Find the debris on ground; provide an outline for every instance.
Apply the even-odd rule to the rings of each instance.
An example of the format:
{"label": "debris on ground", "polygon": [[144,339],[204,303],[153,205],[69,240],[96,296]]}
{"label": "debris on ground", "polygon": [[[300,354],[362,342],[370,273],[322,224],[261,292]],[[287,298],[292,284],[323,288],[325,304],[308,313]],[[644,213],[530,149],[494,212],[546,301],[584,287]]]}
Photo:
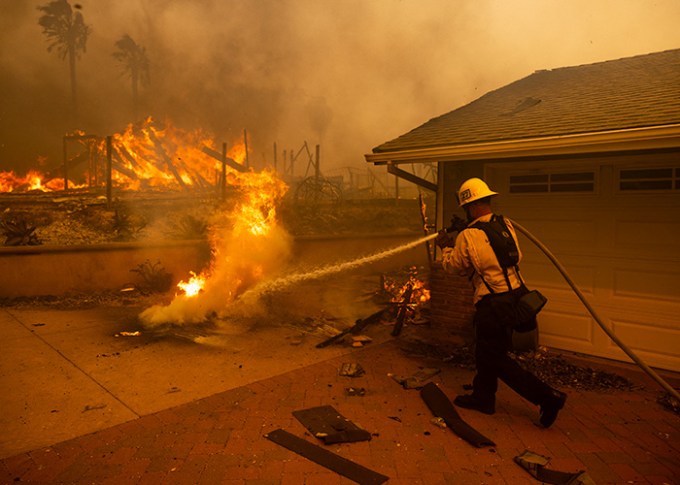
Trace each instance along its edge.
{"label": "debris on ground", "polygon": [[366,389],[362,387],[357,388],[353,387],[349,387],[345,388],[345,395],[348,396],[365,396],[366,392]]}
{"label": "debris on ground", "polygon": [[456,410],[453,404],[442,390],[435,383],[431,382],[423,387],[420,391],[421,397],[435,417],[443,419],[448,427],[458,436],[477,448],[481,448],[487,446],[496,446],[493,441],[479,432],[463,420]]}
{"label": "debris on ground", "polygon": [[[557,387],[565,387],[582,390],[591,390],[600,391],[614,389],[628,391],[640,388],[624,377],[617,374],[595,369],[570,362],[563,356],[544,347],[539,347],[536,351],[523,353],[514,353],[510,354],[523,368],[533,373],[539,378],[548,382]],[[471,370],[475,370],[474,355],[474,349],[470,346],[444,342],[431,343],[416,339],[400,342],[402,351],[411,355],[423,356],[444,362],[450,365]]]}
{"label": "debris on ground", "polygon": [[426,383],[430,379],[441,372],[441,370],[437,368],[424,368],[409,376],[400,376],[388,374],[391,377],[406,389],[421,389]]}
{"label": "debris on ground", "polygon": [[141,332],[139,331],[122,331],[117,333],[113,336],[118,337],[132,337],[141,336]]}
{"label": "debris on ground", "polygon": [[656,400],[660,405],[666,409],[680,416],[680,403],[674,396],[667,392],[665,392]]}
{"label": "debris on ground", "polygon": [[443,340],[433,343],[427,342],[421,339],[400,340],[400,349],[407,354],[417,356],[424,356],[434,360],[444,362],[457,367],[473,370],[475,366],[473,351],[470,347],[453,343],[447,342]]}
{"label": "debris on ground", "polygon": [[613,389],[629,391],[639,387],[624,377],[613,373],[595,369],[585,366],[580,366],[570,362],[563,356],[550,351],[545,347],[539,347],[536,351],[511,355],[522,367],[531,372],[541,379],[546,381],[557,387],[568,387],[581,390],[606,390]]}
{"label": "debris on ground", "polygon": [[572,473],[547,469],[546,467],[551,459],[544,456],[526,450],[520,455],[515,457],[514,461],[538,480],[543,483],[559,485],[563,484],[582,485],[596,485],[592,479],[585,471],[581,471]]}
{"label": "debris on ground", "polygon": [[[351,333],[356,336],[359,336],[359,332],[362,332],[370,323],[377,323],[381,321],[387,309],[383,308],[363,319],[358,319],[353,326],[346,328],[341,331],[336,331],[336,333],[329,338],[316,345],[317,348],[323,348],[329,345],[343,340],[345,336]],[[363,345],[362,340],[353,338],[353,343],[359,342],[359,347]],[[363,342],[367,342],[368,337],[362,336]]]}
{"label": "debris on ground", "polygon": [[443,418],[439,417],[435,417],[431,418],[430,422],[436,426],[443,429],[447,428],[447,426],[446,422]]}
{"label": "debris on ground", "polygon": [[352,337],[352,347],[362,347],[367,344],[372,342],[372,338],[369,337],[365,335],[357,335]]}
{"label": "debris on ground", "polygon": [[356,363],[342,363],[339,372],[339,376],[355,377],[359,377],[365,374],[365,370],[362,368],[360,364]]}
{"label": "debris on ground", "polygon": [[276,429],[263,436],[268,439],[304,457],[329,469],[357,483],[364,484],[379,485],[389,480],[389,477],[373,471],[359,464],[327,450],[294,435],[282,429]]}
{"label": "debris on ground", "polygon": [[315,437],[321,440],[326,444],[347,443],[361,441],[369,441],[372,437],[369,432],[361,428],[349,419],[340,414],[333,406],[327,405],[323,405],[307,409],[294,411],[293,416]]}

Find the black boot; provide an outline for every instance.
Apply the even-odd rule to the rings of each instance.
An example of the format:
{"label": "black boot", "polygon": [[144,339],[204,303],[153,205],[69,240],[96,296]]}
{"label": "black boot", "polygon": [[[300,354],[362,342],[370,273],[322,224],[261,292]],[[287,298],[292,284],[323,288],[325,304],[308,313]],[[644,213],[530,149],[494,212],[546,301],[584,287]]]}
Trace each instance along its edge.
{"label": "black boot", "polygon": [[560,391],[552,390],[550,394],[543,404],[540,405],[540,422],[543,427],[548,428],[555,422],[559,411],[563,408],[567,398],[566,394]]}
{"label": "black boot", "polygon": [[482,401],[473,394],[467,394],[465,395],[460,395],[455,398],[453,402],[459,407],[469,409],[476,410],[485,414],[491,415],[495,413],[495,403]]}

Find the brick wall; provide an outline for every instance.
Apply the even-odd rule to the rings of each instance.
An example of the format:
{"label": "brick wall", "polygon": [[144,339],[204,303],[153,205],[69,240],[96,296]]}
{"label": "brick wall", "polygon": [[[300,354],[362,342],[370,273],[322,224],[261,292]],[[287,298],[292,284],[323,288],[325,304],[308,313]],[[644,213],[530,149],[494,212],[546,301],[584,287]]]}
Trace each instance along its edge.
{"label": "brick wall", "polygon": [[432,325],[441,328],[446,328],[450,333],[462,337],[464,341],[471,342],[473,338],[472,318],[474,313],[474,307],[472,303],[473,293],[471,284],[467,278],[444,272],[440,262],[436,261],[431,265],[430,284],[431,297],[430,304]]}

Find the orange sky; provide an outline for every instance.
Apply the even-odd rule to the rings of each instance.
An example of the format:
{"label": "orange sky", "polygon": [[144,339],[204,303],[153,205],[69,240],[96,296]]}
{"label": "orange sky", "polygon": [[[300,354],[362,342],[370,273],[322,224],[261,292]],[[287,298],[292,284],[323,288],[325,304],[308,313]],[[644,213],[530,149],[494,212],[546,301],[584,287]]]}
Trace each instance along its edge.
{"label": "orange sky", "polygon": [[[218,141],[227,141],[249,130],[254,160],[272,159],[272,145],[297,150],[304,141],[322,146],[322,161],[326,167],[365,166],[362,154],[436,116],[466,104],[489,91],[526,76],[536,70],[577,65],[680,47],[680,2],[676,0],[206,0],[118,0],[114,2],[80,0],[81,11],[92,30],[87,49],[77,65],[81,114],[77,128],[101,135],[121,130],[133,119],[129,84],[112,55],[115,41],[126,33],[147,49],[151,64],[151,85],[142,92],[145,113],[160,119],[167,117],[186,129],[202,128],[215,134]],[[61,148],[61,135],[71,128],[66,120],[69,103],[68,65],[51,52],[37,23],[43,1],[0,2],[0,170],[32,168],[41,155],[58,164]]]}

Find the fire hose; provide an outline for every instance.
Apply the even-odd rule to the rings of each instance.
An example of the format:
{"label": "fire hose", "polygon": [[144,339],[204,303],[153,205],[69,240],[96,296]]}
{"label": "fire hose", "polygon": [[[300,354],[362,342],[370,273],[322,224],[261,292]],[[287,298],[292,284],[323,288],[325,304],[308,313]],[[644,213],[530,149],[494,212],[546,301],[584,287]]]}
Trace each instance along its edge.
{"label": "fire hose", "polygon": [[680,394],[634,353],[626,344],[619,339],[611,329],[606,326],[582,293],[575,284],[562,265],[550,250],[525,228],[513,220],[511,220],[514,227],[523,234],[541,250],[548,258],[562,275],[576,295],[602,330],[634,361],[637,365],[676,399],[680,402]]}

